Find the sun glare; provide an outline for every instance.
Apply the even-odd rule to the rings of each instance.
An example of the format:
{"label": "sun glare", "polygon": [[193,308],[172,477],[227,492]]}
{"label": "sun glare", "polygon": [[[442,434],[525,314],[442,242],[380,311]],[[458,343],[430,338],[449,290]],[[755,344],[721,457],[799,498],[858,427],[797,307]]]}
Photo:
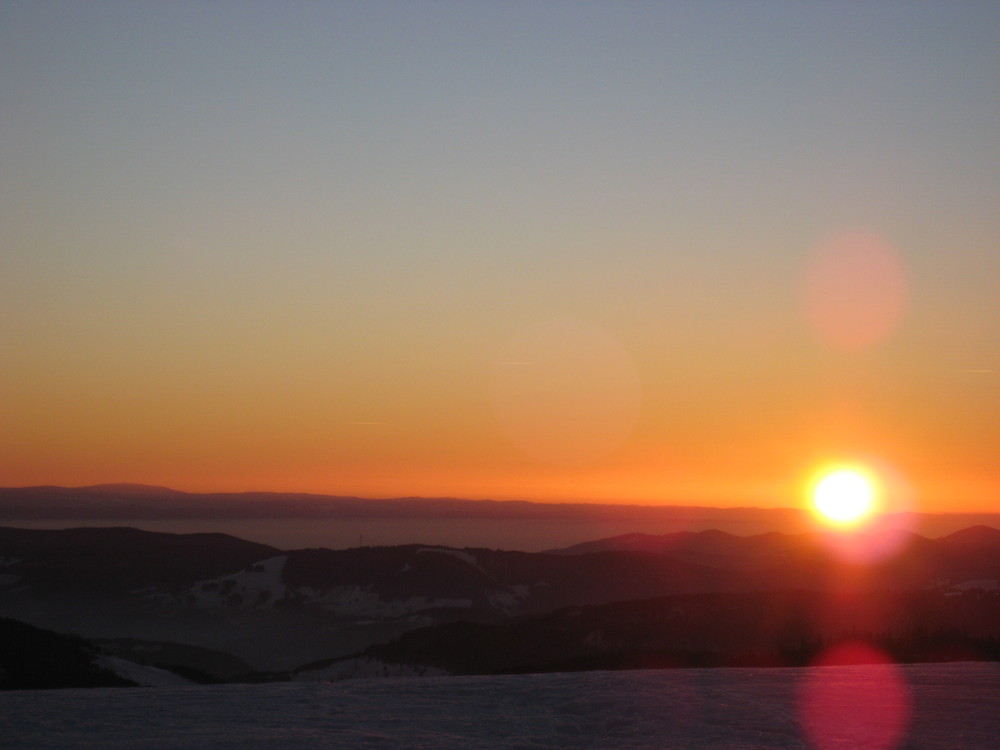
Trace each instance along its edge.
{"label": "sun glare", "polygon": [[862,521],[874,511],[876,499],[876,482],[864,469],[843,467],[824,472],[815,484],[812,491],[812,503],[817,514],[826,522],[841,525],[853,525]]}

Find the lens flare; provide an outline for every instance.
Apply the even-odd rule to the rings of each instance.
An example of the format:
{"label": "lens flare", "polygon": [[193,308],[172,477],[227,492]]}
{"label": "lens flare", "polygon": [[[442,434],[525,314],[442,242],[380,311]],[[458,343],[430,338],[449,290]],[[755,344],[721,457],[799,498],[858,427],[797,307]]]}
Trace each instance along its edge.
{"label": "lens flare", "polygon": [[871,645],[858,642],[837,645],[825,652],[805,674],[799,697],[799,716],[803,731],[811,747],[823,750],[851,747],[861,747],[873,750],[894,750],[901,746],[906,737],[912,713],[911,693],[904,674],[886,653]]}
{"label": "lens flare", "polygon": [[897,327],[905,311],[908,295],[907,275],[901,256],[892,245],[877,235],[866,232],[842,232],[818,247],[810,258],[803,283],[803,302],[805,316],[810,326],[823,342],[837,350],[858,352],[885,341]]}

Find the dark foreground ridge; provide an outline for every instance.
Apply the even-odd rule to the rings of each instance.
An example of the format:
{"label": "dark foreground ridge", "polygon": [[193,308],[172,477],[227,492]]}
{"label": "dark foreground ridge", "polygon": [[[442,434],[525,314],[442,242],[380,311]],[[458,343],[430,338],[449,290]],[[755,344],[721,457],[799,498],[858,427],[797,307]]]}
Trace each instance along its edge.
{"label": "dark foreground ridge", "polygon": [[664,597],[651,600],[569,609],[500,625],[449,623],[410,632],[390,644],[370,646],[363,655],[383,662],[419,668],[434,667],[451,674],[489,674],[694,667],[773,667],[808,666],[835,644],[858,641],[870,644],[900,663],[955,661],[1000,661],[1000,595],[974,591],[950,598],[940,592],[869,593],[832,599],[822,592],[781,591],[734,594],[711,594]]}
{"label": "dark foreground ridge", "polygon": [[79,637],[64,635],[33,627],[21,622],[0,618],[0,690],[56,688],[137,686],[136,682],[130,681],[99,665],[96,661],[99,651],[94,645]]}

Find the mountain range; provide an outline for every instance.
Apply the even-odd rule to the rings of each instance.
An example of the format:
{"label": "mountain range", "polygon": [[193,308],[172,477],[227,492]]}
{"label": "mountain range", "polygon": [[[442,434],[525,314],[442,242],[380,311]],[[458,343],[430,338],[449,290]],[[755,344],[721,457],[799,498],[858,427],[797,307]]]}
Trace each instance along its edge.
{"label": "mountain range", "polygon": [[[1000,529],[978,525],[934,540],[906,532],[857,535],[807,533],[740,536],[717,531],[614,537],[543,553],[413,545],[327,549],[284,550],[222,534],[166,534],[127,528],[82,528],[58,530],[0,528],[0,616],[84,639],[113,657],[169,667],[200,681],[235,679],[257,671],[257,679],[316,679],[374,673],[515,671],[608,666],[795,662],[843,633],[862,632],[885,639],[905,658],[995,657],[993,639],[1000,638]],[[842,554],[846,537],[854,548],[891,551],[868,559]]]}

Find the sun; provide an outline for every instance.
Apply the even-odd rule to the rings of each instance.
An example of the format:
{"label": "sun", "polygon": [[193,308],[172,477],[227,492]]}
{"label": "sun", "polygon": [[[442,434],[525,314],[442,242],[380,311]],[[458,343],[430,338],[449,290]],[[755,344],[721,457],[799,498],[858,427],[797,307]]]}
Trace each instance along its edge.
{"label": "sun", "polygon": [[818,516],[826,522],[844,526],[857,524],[864,520],[874,511],[877,497],[877,482],[865,469],[858,467],[840,467],[823,472],[813,486],[811,494],[813,507]]}

